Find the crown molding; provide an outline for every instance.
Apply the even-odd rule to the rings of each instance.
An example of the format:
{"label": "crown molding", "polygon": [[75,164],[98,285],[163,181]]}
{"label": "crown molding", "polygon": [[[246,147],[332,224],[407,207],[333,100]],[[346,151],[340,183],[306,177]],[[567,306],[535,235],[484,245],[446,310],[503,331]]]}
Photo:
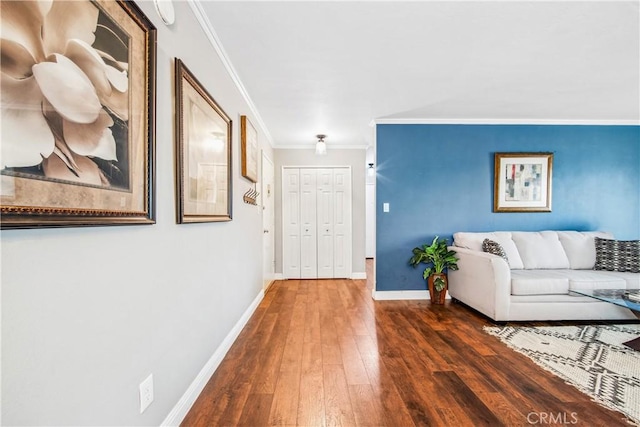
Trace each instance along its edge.
{"label": "crown molding", "polygon": [[432,124],[477,125],[571,125],[602,125],[635,126],[640,125],[640,120],[570,120],[548,119],[439,119],[409,118],[381,118],[372,120],[370,125],[387,124]]}
{"label": "crown molding", "polygon": [[194,15],[199,23],[211,45],[212,45],[236,87],[245,101],[248,105],[253,117],[263,132],[272,148],[275,148],[271,135],[250,96],[239,77],[232,64],[210,21],[203,9],[201,4],[201,0],[187,0],[188,3]]}
{"label": "crown molding", "polygon": [[[356,150],[365,150],[369,147],[366,145],[331,145],[327,144],[327,151],[340,149],[341,150],[355,149]],[[279,149],[298,149],[315,150],[315,142],[313,145],[305,144],[286,145],[282,145],[274,146],[274,149],[278,150]]]}

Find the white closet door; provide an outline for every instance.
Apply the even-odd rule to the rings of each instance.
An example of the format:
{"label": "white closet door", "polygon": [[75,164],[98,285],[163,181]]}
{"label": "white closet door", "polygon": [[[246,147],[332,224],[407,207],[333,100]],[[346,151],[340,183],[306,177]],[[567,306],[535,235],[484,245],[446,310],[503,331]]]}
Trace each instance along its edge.
{"label": "white closet door", "polygon": [[334,271],[332,277],[339,278],[349,278],[351,275],[351,260],[352,256],[351,251],[352,244],[351,227],[351,178],[350,169],[346,168],[335,168],[333,176],[333,201],[334,209],[333,228],[334,260],[333,265]]}
{"label": "white closet door", "polygon": [[300,249],[301,265],[300,278],[310,279],[318,277],[317,260],[317,224],[316,211],[317,207],[316,192],[316,169],[300,169],[300,215],[301,237],[301,245]]}
{"label": "white closet door", "polygon": [[318,241],[318,278],[334,278],[334,202],[333,179],[333,169],[317,169],[317,176],[318,180],[317,201]]}
{"label": "white closet door", "polygon": [[283,169],[282,179],[283,181],[283,253],[283,275],[287,278],[299,278],[301,273],[301,238],[300,234],[301,230],[300,225],[300,171],[297,169]]}

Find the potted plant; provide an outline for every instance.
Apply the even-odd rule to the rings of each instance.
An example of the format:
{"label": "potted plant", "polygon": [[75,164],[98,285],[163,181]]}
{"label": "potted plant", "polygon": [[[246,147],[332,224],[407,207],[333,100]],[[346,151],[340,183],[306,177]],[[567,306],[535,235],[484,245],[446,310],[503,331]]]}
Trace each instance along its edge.
{"label": "potted plant", "polygon": [[447,288],[447,277],[446,272],[449,270],[458,270],[456,252],[448,249],[446,239],[441,239],[437,235],[430,245],[425,244],[412,250],[413,254],[408,263],[415,268],[421,263],[428,264],[423,273],[423,277],[427,282],[431,301],[435,304],[444,304]]}

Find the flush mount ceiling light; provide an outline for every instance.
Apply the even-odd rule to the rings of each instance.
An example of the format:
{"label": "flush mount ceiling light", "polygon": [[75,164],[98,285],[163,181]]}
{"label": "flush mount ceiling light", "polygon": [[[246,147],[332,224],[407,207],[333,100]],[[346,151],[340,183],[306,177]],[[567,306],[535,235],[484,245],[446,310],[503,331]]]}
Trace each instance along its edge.
{"label": "flush mount ceiling light", "polygon": [[324,142],[324,138],[326,138],[326,135],[322,134],[315,135],[318,139],[315,150],[316,155],[324,155],[328,152],[327,151],[326,143]]}

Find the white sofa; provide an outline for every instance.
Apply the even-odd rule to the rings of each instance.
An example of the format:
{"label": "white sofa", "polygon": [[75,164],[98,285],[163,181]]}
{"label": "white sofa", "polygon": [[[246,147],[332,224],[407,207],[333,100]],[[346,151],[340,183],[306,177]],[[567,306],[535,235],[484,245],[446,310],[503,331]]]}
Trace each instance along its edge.
{"label": "white sofa", "polygon": [[[463,232],[455,233],[452,249],[457,252],[459,270],[448,272],[449,292],[452,297],[484,314],[495,321],[566,320],[603,320],[636,319],[635,315],[628,309],[591,298],[569,293],[573,289],[640,289],[640,273],[593,270],[596,261],[595,236],[613,240],[612,234],[604,232],[551,231],[531,232],[504,232],[483,233]],[[482,251],[482,243],[486,238],[500,244],[508,259]]]}

